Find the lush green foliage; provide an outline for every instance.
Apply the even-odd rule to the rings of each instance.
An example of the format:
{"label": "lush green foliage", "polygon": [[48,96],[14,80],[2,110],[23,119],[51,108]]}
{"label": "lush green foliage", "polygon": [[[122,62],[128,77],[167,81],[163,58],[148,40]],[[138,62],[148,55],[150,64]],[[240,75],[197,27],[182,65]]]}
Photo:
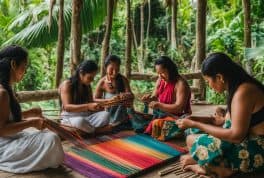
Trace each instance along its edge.
{"label": "lush green foliage", "polygon": [[[58,8],[58,1],[54,8],[50,30],[47,22],[48,16],[48,1],[34,0],[29,0],[25,1],[21,0],[0,0],[0,43],[6,45],[12,43],[17,43],[29,48],[30,56],[30,63],[25,78],[16,88],[16,90],[33,90],[54,88],[56,64],[57,20]],[[243,9],[241,0],[222,1],[208,0],[207,25],[207,47],[206,52],[222,51],[227,53],[236,61],[244,66],[246,61],[253,59],[253,75],[259,80],[264,82],[264,21],[263,0],[259,0],[251,1],[252,33],[252,42],[253,48],[245,49],[243,42]],[[177,49],[171,49],[170,45],[170,41],[167,37],[167,30],[170,29],[171,13],[170,6],[164,6],[164,0],[151,0],[151,17],[148,41],[145,39],[145,53],[144,68],[146,73],[154,73],[153,61],[160,55],[167,55],[171,56],[178,66],[180,71],[185,73],[190,72],[191,62],[195,53],[195,22],[196,6],[189,0],[183,0],[179,1],[177,17]],[[102,42],[105,29],[103,22],[106,12],[106,0],[84,0],[84,7],[82,13],[83,36],[82,45],[82,59],[94,59],[99,63]],[[126,11],[126,6],[125,1],[117,1],[117,5],[115,10],[110,43],[110,52],[119,56],[124,60],[125,46],[125,38],[126,23],[125,19]],[[69,63],[69,49],[71,14],[71,0],[65,0],[65,37],[66,45],[64,64],[64,78],[68,78],[70,74]],[[143,1],[137,0],[132,2],[132,12],[135,34],[138,48],[140,45],[140,6]],[[132,90],[136,93],[151,92],[155,83],[150,82],[131,81]],[[217,94],[208,88],[206,96],[209,102],[221,104],[225,102],[225,96]],[[132,54],[132,67],[133,71],[138,71],[139,50],[134,47]],[[144,12],[145,19],[144,23],[145,33],[146,33],[148,15],[148,7],[145,3]],[[40,104],[44,107],[50,106],[57,107],[56,103],[48,102],[48,104]],[[121,72],[124,73],[124,65],[121,65]],[[96,81],[100,78],[97,76]],[[29,107],[26,103],[24,106]]]}

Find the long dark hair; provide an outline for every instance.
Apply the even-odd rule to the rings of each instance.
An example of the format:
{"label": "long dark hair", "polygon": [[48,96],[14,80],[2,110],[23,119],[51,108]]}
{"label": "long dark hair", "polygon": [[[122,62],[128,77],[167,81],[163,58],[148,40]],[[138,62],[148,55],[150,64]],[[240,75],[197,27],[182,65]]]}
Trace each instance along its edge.
{"label": "long dark hair", "polygon": [[214,80],[217,74],[222,74],[224,78],[225,82],[226,80],[228,84],[228,89],[227,108],[230,113],[231,111],[231,104],[234,94],[239,86],[243,83],[251,83],[255,85],[259,88],[264,92],[264,87],[261,83],[251,76],[239,65],[231,60],[231,58],[225,54],[220,52],[216,52],[209,55],[206,59],[202,64],[202,74],[211,77],[212,77]]}
{"label": "long dark hair", "polygon": [[156,65],[160,65],[164,68],[168,70],[169,76],[169,80],[170,82],[174,82],[177,81],[177,80],[180,76],[178,72],[178,68],[176,64],[167,56],[160,56],[155,62],[155,67]]}
{"label": "long dark hair", "polygon": [[[96,63],[92,60],[84,60],[77,68],[74,74],[69,78],[71,85],[71,92],[72,100],[73,104],[83,104],[88,102],[91,100],[92,100],[91,90],[91,86],[89,84],[88,86],[84,85],[80,85],[80,81],[79,74],[85,74],[94,72],[98,70],[98,67]],[[82,93],[79,93],[79,89],[81,89]]]}
{"label": "long dark hair", "polygon": [[14,96],[14,93],[11,86],[10,86],[11,68],[11,61],[14,61],[16,65],[17,66],[26,61],[28,57],[28,53],[26,50],[19,46],[13,45],[6,47],[0,51],[0,83],[8,93],[9,97],[9,101],[10,109],[12,115],[12,119],[16,122],[21,121],[21,108],[18,102]]}
{"label": "long dark hair", "polygon": [[[105,60],[105,64],[104,66],[106,71],[107,66],[112,63],[114,63],[120,66],[121,65],[121,61],[119,57],[115,55],[108,55]],[[116,84],[117,92],[120,93],[125,91],[125,86],[122,75],[119,73],[118,73],[115,80]]]}

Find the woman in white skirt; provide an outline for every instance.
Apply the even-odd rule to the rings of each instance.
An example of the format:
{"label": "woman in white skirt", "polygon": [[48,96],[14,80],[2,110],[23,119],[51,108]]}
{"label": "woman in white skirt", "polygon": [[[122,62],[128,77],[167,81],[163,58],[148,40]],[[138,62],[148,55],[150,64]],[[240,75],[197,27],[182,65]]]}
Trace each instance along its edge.
{"label": "woman in white skirt", "polygon": [[93,101],[93,97],[92,90],[90,85],[94,78],[97,72],[98,68],[97,64],[91,60],[84,60],[77,68],[74,74],[67,80],[66,80],[60,85],[59,90],[62,108],[61,116],[63,124],[66,124],[71,126],[77,128],[86,133],[92,133],[96,131],[100,131],[107,130],[107,125],[109,124],[110,114],[109,112],[103,110],[103,109],[99,103]]}
{"label": "woman in white skirt", "polygon": [[[21,108],[16,99],[11,86],[22,80],[28,63],[28,54],[26,50],[18,46],[13,45],[5,48],[0,51],[0,170],[16,173],[23,173],[41,170],[48,168],[57,168],[63,161],[64,155],[61,143],[59,137],[53,133],[48,131],[42,131],[44,128],[44,121],[41,115],[41,110],[37,109],[34,109],[29,112],[22,112]],[[35,127],[41,131],[27,132],[22,130],[30,127]]]}

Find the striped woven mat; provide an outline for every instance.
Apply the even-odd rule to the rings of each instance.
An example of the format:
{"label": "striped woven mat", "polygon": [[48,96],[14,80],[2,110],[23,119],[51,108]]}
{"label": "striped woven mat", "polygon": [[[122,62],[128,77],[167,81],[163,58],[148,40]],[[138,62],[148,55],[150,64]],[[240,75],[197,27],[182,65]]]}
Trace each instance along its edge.
{"label": "striped woven mat", "polygon": [[141,134],[137,134],[139,135],[134,135],[123,138],[118,138],[108,141],[88,146],[86,149],[81,149],[74,146],[65,153],[65,157],[64,164],[69,167],[87,177],[97,178],[128,177],[132,177],[141,173],[154,166],[164,162],[178,157],[187,151],[181,147],[174,145],[169,145],[165,143],[158,141],[147,135]]}

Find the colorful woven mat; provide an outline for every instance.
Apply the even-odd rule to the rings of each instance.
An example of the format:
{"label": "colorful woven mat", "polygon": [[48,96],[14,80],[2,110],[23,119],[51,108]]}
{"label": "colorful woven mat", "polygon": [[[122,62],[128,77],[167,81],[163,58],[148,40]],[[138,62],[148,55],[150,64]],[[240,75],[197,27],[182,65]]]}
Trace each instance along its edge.
{"label": "colorful woven mat", "polygon": [[137,175],[150,168],[154,166],[164,162],[178,157],[182,154],[186,152],[183,148],[175,146],[170,146],[164,142],[160,142],[147,135],[141,134],[130,136],[123,138],[119,138],[104,142],[88,146],[87,149],[81,149],[74,146],[65,153],[65,157],[64,164],[69,167],[87,177],[98,178],[130,177]]}

